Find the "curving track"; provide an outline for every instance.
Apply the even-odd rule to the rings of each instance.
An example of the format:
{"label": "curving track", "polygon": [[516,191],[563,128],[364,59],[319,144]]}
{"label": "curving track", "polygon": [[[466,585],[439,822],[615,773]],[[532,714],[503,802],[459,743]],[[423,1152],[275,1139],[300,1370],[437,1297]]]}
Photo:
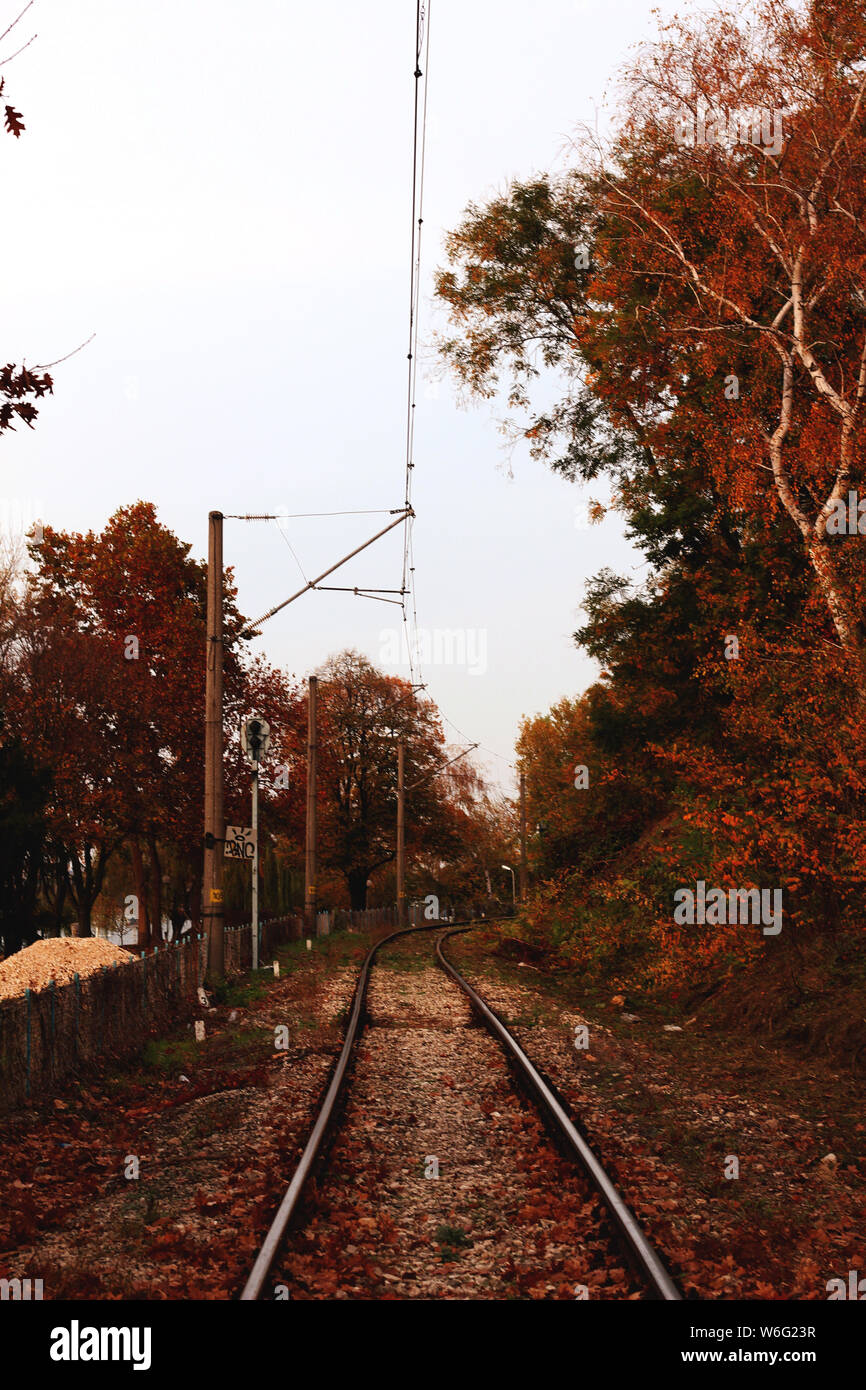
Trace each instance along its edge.
{"label": "curving track", "polygon": [[[443,945],[450,936],[470,928],[462,924],[444,932],[435,946],[439,972],[433,968],[426,932],[442,924],[391,933],[370,949],[359,975],[344,1044],[310,1138],[241,1294],[242,1301],[272,1296],[273,1284],[284,1283],[298,1296],[334,1296],[315,1279],[324,1266],[340,1269],[341,1297],[511,1297],[535,1279],[530,1296],[574,1297],[573,1283],[585,1279],[593,1297],[679,1299],[679,1292],[623,1199],[556,1096],[500,1020],[445,956]],[[454,1231],[441,1217],[449,1210],[470,1215],[471,1238],[447,1236],[473,1248],[436,1254],[433,1231]],[[333,1139],[323,1186],[311,1205],[302,1203],[327,1135]],[[443,1182],[425,1182],[418,1167],[431,1152],[443,1154]],[[394,964],[378,966],[370,986],[374,959],[385,947]],[[308,1230],[299,1232],[293,1219],[303,1205]],[[378,1232],[376,1246],[364,1228]],[[351,1086],[346,1074],[355,1055]]]}

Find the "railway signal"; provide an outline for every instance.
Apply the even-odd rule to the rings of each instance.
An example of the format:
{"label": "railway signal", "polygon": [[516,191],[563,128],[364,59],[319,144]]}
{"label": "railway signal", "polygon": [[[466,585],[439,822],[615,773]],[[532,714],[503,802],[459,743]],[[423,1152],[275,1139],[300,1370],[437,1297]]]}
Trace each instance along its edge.
{"label": "railway signal", "polygon": [[270,726],[266,721],[256,716],[252,716],[241,722],[241,732],[242,742],[246,758],[252,767],[257,770],[260,761],[266,756],[270,746]]}

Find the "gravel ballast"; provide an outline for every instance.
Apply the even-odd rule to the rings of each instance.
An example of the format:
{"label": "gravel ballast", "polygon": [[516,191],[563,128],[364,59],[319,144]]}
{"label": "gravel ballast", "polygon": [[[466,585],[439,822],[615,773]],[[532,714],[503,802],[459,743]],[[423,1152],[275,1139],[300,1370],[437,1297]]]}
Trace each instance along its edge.
{"label": "gravel ballast", "polygon": [[0,999],[22,996],[27,988],[37,991],[45,989],[53,979],[58,986],[72,981],[75,974],[85,977],[97,972],[104,966],[126,963],[135,959],[129,952],[101,938],[50,938],[38,941],[10,956],[0,964]]}

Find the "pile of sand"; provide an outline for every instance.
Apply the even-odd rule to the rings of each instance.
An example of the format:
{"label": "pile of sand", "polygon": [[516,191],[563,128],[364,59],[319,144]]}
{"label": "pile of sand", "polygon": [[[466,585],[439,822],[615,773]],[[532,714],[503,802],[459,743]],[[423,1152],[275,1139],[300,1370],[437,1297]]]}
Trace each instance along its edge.
{"label": "pile of sand", "polygon": [[0,964],[0,999],[23,995],[27,988],[37,991],[46,988],[52,978],[58,986],[72,981],[75,973],[85,977],[97,972],[103,967],[131,961],[135,958],[127,951],[102,939],[65,937],[40,940],[12,955]]}

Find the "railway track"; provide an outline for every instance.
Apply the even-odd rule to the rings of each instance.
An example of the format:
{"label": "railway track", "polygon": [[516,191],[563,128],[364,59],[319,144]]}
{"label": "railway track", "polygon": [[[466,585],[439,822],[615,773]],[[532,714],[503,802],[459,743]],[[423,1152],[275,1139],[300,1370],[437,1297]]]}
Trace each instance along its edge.
{"label": "railway track", "polygon": [[[463,923],[442,932],[436,944],[434,969],[428,933],[442,924],[393,932],[371,947],[359,974],[343,1045],[310,1137],[239,1298],[244,1302],[272,1296],[276,1285],[309,1294],[308,1274],[331,1260],[361,1282],[356,1297],[459,1296],[463,1278],[477,1297],[513,1296],[512,1281],[535,1262],[551,1279],[534,1296],[680,1299],[678,1290],[624,1200],[554,1092],[495,1013],[449,961],[443,949],[448,938],[471,928]],[[322,1191],[308,1197],[327,1139],[334,1139]],[[472,1211],[469,1235],[457,1224],[438,1222],[453,1200],[457,1212]],[[371,1256],[362,1250],[365,1231],[374,1229],[388,1244]],[[374,959],[386,949],[397,965],[377,967],[371,988]],[[438,1176],[439,1155],[442,1150],[446,1185],[422,1180]],[[301,1208],[312,1222],[307,1233],[295,1229]],[[358,1220],[358,1200],[367,1200],[371,1214]],[[405,1276],[381,1271],[382,1256]],[[353,1056],[356,1062],[351,1087],[346,1083]]]}

